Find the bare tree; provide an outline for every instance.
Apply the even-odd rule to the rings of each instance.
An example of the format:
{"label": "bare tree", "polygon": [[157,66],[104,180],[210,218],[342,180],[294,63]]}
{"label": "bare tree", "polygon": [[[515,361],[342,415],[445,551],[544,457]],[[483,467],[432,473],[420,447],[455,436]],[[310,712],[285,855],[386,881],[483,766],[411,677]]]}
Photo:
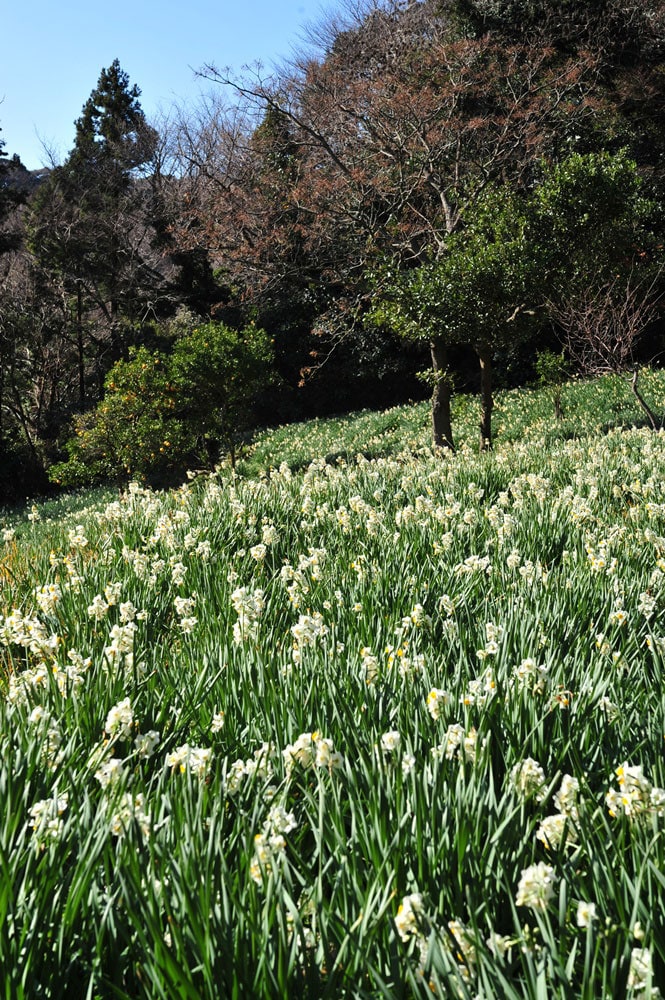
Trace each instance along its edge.
{"label": "bare tree", "polygon": [[655,275],[640,279],[633,269],[627,276],[619,275],[602,284],[586,288],[567,300],[559,303],[549,301],[548,308],[552,318],[561,331],[562,344],[578,370],[585,375],[620,374],[630,373],[631,389],[654,430],[663,426],[663,418],[658,419],[638,388],[639,369],[636,363],[635,349],[642,334],[658,316],[663,294],[660,289],[663,272],[660,268]]}

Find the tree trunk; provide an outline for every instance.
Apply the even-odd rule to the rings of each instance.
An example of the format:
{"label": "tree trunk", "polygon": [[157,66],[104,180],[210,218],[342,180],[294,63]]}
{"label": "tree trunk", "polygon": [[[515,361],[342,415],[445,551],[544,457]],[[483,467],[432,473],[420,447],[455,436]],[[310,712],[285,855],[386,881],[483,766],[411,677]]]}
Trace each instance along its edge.
{"label": "tree trunk", "polygon": [[83,311],[82,292],[80,282],[77,282],[77,302],[76,306],[77,312],[76,318],[77,330],[78,373],[78,381],[79,407],[82,413],[85,408],[85,364],[84,351],[83,328]]}
{"label": "tree trunk", "polygon": [[451,386],[448,374],[448,363],[447,348],[443,340],[439,338],[430,340],[430,348],[434,381],[434,385],[432,397],[432,432],[434,448],[446,448],[454,452],[454,445],[451,420]]}
{"label": "tree trunk", "polygon": [[110,328],[111,350],[111,355],[114,362],[121,359],[123,355],[118,321],[119,307],[118,301],[114,292],[114,296],[111,300],[110,305],[110,313],[111,319]]}
{"label": "tree trunk", "polygon": [[475,346],[480,364],[480,383],[481,405],[480,436],[480,451],[492,449],[492,429],[491,422],[493,405],[492,382],[491,352],[486,344],[480,343]]}
{"label": "tree trunk", "polygon": [[40,465],[40,459],[35,440],[36,434],[27,414],[17,387],[14,383],[10,388],[15,401],[12,407],[12,412],[14,416],[18,421],[21,427],[27,445],[36,463]]}
{"label": "tree trunk", "polygon": [[559,387],[555,388],[554,401],[555,416],[557,421],[562,421],[564,417],[563,410],[561,402],[561,391]]}
{"label": "tree trunk", "polygon": [[659,422],[655,414],[639,391],[637,386],[638,380],[638,371],[635,370],[632,377],[631,386],[633,393],[646,414],[653,430],[657,430],[659,426]]}

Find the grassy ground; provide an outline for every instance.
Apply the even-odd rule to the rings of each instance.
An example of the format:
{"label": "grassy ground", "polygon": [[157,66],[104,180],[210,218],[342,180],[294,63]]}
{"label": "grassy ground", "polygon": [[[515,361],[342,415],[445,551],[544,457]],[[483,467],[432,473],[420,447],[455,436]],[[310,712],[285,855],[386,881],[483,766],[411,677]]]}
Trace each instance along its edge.
{"label": "grassy ground", "polygon": [[[663,664],[665,653],[665,437],[642,427],[625,383],[607,381],[566,386],[560,424],[546,392],[503,393],[497,401],[495,451],[476,454],[477,402],[456,400],[457,455],[441,458],[430,453],[425,405],[271,431],[259,438],[236,476],[225,469],[159,495],[135,485],[118,497],[76,497],[57,510],[44,505],[3,520],[0,530],[0,962],[5,998],[62,997],[654,997],[665,981],[665,792]],[[642,381],[656,409],[663,409],[665,379],[656,374]]]}
{"label": "grassy ground", "polygon": [[[339,456],[352,457],[359,453],[371,458],[409,450],[415,453],[428,448],[431,440],[429,402],[399,406],[380,413],[365,411],[334,419],[315,420],[299,425],[288,425],[259,435],[249,454],[240,463],[240,471],[246,474],[260,474],[261,470],[285,462],[293,469],[302,468],[314,459],[324,455],[330,461]],[[493,426],[496,447],[516,441],[548,444],[583,435],[605,433],[609,428],[638,426],[644,424],[644,414],[631,391],[628,380],[618,376],[592,381],[572,381],[562,387],[563,421],[554,419],[553,391],[548,389],[522,389],[496,393]],[[453,429],[457,445],[476,450],[479,436],[479,414],[477,398],[460,394],[453,399]],[[658,414],[665,411],[665,378],[662,372],[654,371],[641,375],[640,387]]]}

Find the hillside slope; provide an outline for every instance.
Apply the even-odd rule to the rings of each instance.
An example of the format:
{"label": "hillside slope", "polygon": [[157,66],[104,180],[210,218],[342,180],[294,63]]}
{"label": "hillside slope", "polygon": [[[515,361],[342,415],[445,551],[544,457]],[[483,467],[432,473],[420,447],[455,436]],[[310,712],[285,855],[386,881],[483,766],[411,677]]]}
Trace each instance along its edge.
{"label": "hillside slope", "polygon": [[[0,839],[6,874],[0,894],[0,964],[11,996],[174,997],[645,996],[664,979],[665,933],[662,920],[665,804],[663,661],[665,654],[665,435],[642,428],[603,427],[613,397],[613,418],[624,420],[626,402],[606,386],[577,385],[564,400],[568,426],[558,429],[541,394],[507,394],[498,401],[496,451],[478,456],[469,446],[443,459],[427,450],[425,408],[402,409],[265,434],[239,476],[224,468],[160,495],[133,484],[121,496],[49,523],[45,508],[4,531],[0,543],[0,779],[5,802]],[[473,401],[460,401],[457,422],[461,442],[474,438]]]}

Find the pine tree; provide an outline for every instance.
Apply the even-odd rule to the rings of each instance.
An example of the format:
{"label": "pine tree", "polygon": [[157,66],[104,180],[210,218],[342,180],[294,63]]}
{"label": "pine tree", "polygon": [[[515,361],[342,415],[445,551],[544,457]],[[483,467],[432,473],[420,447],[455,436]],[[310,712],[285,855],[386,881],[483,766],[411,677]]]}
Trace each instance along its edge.
{"label": "pine tree", "polygon": [[6,184],[6,179],[9,166],[9,162],[6,157],[4,140],[0,138],[0,223],[3,219],[8,211],[9,200],[8,199],[8,190]]}
{"label": "pine tree", "polygon": [[1,228],[14,207],[21,201],[21,194],[17,187],[12,183],[11,173],[16,161],[16,157],[9,160],[5,151],[5,141],[0,137],[0,253],[16,248],[16,239],[14,234],[9,234]]}
{"label": "pine tree", "polygon": [[71,336],[77,345],[78,365],[79,409],[86,405],[90,388],[100,390],[105,370],[124,353],[123,328],[136,322],[145,310],[145,301],[152,301],[162,280],[153,243],[150,215],[150,187],[140,176],[149,167],[157,142],[157,133],[148,124],[139,102],[140,92],[115,60],[109,68],[103,70],[77,121],[74,146],[63,165],[53,170],[33,201],[29,222],[30,248],[43,269],[63,284],[71,300],[72,325]]}
{"label": "pine tree", "polygon": [[117,58],[109,68],[102,71],[97,85],[86,102],[76,125],[75,143],[66,165],[71,170],[98,177],[103,182],[105,192],[109,198],[116,197],[128,188],[132,177],[149,163],[154,153],[157,137],[155,130],[148,125],[139,101],[141,90],[135,85],[130,85],[128,74],[122,70]]}

